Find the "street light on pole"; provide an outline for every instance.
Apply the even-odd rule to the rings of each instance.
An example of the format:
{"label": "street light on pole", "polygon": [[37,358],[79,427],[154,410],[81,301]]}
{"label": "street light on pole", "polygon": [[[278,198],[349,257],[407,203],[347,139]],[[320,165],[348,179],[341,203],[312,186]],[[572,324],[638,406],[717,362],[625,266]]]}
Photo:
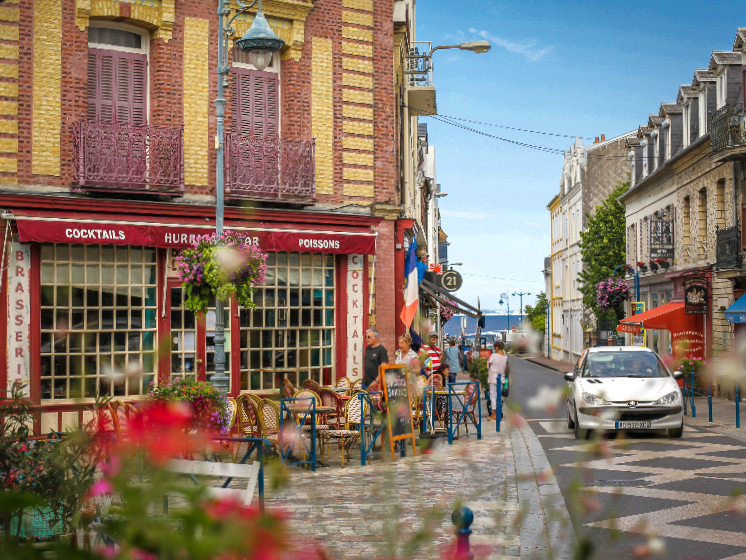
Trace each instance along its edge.
{"label": "street light on pole", "polygon": [[509,297],[508,293],[502,293],[500,297],[501,297],[499,304],[502,305],[506,302],[507,302],[507,308],[508,322],[507,331],[510,331],[510,316]]}
{"label": "street light on pole", "polygon": [[[257,12],[250,28],[242,38],[235,41],[236,46],[242,51],[248,53],[250,63],[259,71],[264,71],[271,61],[273,54],[279,51],[285,43],[272,30],[262,12],[261,0],[254,0],[248,4],[238,0],[238,11],[225,25],[225,19],[230,13],[230,0],[219,0],[218,5],[219,32],[217,73],[218,77],[218,96],[215,101],[217,122],[216,155],[216,234],[222,235],[224,227],[224,122],[226,101],[223,95],[230,69],[227,65],[227,53],[230,39],[236,31],[230,26],[236,18],[258,4]],[[215,370],[210,382],[219,390],[227,392],[229,385],[229,377],[225,372],[225,345],[224,302],[216,298],[216,318],[214,342],[215,346],[214,361]]]}
{"label": "street light on pole", "polygon": [[521,319],[520,320],[519,328],[521,328],[523,323],[523,315],[524,311],[522,303],[522,297],[525,295],[531,295],[531,293],[527,292],[526,293],[522,292],[513,292],[514,297],[515,296],[519,296],[520,298],[520,315]]}

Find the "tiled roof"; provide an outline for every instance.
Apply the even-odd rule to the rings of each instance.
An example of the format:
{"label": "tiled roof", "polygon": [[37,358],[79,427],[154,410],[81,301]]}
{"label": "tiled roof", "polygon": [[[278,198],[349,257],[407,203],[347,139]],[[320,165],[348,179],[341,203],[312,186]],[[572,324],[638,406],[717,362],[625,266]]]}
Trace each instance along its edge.
{"label": "tiled roof", "polygon": [[736,36],[734,40],[733,51],[740,50],[746,43],[746,28],[738,28]]}
{"label": "tiled roof", "polygon": [[664,118],[671,114],[680,114],[682,111],[682,106],[675,103],[669,103],[663,102],[665,103],[661,103],[659,115]]}
{"label": "tiled roof", "polygon": [[716,65],[742,64],[743,58],[741,52],[723,51],[713,51],[711,56],[709,68],[712,69]]}

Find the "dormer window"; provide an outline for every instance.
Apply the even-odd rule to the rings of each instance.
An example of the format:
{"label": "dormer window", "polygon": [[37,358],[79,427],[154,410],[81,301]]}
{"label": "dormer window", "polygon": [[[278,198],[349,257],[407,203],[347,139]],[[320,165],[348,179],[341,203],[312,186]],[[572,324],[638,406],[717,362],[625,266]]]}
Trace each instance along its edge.
{"label": "dormer window", "polygon": [[727,102],[727,86],[726,73],[724,72],[717,77],[716,91],[716,95],[717,107],[719,109],[725,106]]}
{"label": "dormer window", "polygon": [[650,168],[649,163],[650,158],[651,154],[650,147],[650,143],[648,139],[641,141],[640,145],[642,146],[643,155],[642,164],[642,178],[646,177],[649,173]]}
{"label": "dormer window", "polygon": [[663,124],[663,130],[665,131],[664,152],[664,160],[669,160],[672,156],[672,128],[670,123],[667,119]]}
{"label": "dormer window", "polygon": [[659,149],[659,132],[656,128],[651,134],[650,141],[652,144],[653,151],[652,155],[652,159],[650,167],[651,171],[654,171],[659,165],[660,150]]}
{"label": "dormer window", "polygon": [[708,94],[707,89],[703,89],[699,94],[698,99],[699,99],[698,103],[700,110],[699,109],[698,129],[699,133],[698,136],[704,135],[708,131],[708,127],[707,116],[708,118],[707,109],[708,105],[707,100],[707,96]]}

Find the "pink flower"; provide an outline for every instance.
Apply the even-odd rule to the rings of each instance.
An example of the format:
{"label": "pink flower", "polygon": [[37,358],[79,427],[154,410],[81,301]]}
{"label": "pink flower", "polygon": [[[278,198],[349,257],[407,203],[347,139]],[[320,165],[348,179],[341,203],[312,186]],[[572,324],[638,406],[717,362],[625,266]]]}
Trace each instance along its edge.
{"label": "pink flower", "polygon": [[112,484],[108,480],[104,479],[100,479],[91,486],[88,493],[89,498],[100,496],[106,494],[113,494],[114,488]]}

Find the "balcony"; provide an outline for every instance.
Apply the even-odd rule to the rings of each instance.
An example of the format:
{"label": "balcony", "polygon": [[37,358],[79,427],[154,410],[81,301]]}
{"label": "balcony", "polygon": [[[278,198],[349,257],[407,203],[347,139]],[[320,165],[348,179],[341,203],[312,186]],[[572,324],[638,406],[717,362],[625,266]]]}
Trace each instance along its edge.
{"label": "balcony", "polygon": [[743,111],[741,104],[727,104],[710,115],[711,152],[710,157],[713,162],[731,161],[746,157],[746,135],[742,127]]}
{"label": "balcony", "polygon": [[121,190],[133,192],[174,195],[182,195],[184,190],[183,157],[183,127],[170,127],[109,123],[90,121],[73,122],[73,180],[77,186],[73,190]]}
{"label": "balcony", "polygon": [[226,196],[244,199],[312,203],[315,197],[315,140],[307,141],[283,139],[272,137],[251,136],[234,133],[226,135],[225,148],[225,188]]}
{"label": "balcony", "polygon": [[729,227],[717,229],[717,246],[716,267],[719,269],[736,269],[741,267],[743,262],[742,249],[742,242],[740,229],[737,225]]}
{"label": "balcony", "polygon": [[430,54],[432,47],[431,42],[414,42],[406,59],[406,67],[404,71],[408,97],[407,104],[414,112],[413,116],[421,116],[437,114],[435,89],[433,82],[433,72]]}
{"label": "balcony", "polygon": [[448,262],[448,245],[449,245],[447,241],[439,241],[438,244],[439,263],[443,264]]}

